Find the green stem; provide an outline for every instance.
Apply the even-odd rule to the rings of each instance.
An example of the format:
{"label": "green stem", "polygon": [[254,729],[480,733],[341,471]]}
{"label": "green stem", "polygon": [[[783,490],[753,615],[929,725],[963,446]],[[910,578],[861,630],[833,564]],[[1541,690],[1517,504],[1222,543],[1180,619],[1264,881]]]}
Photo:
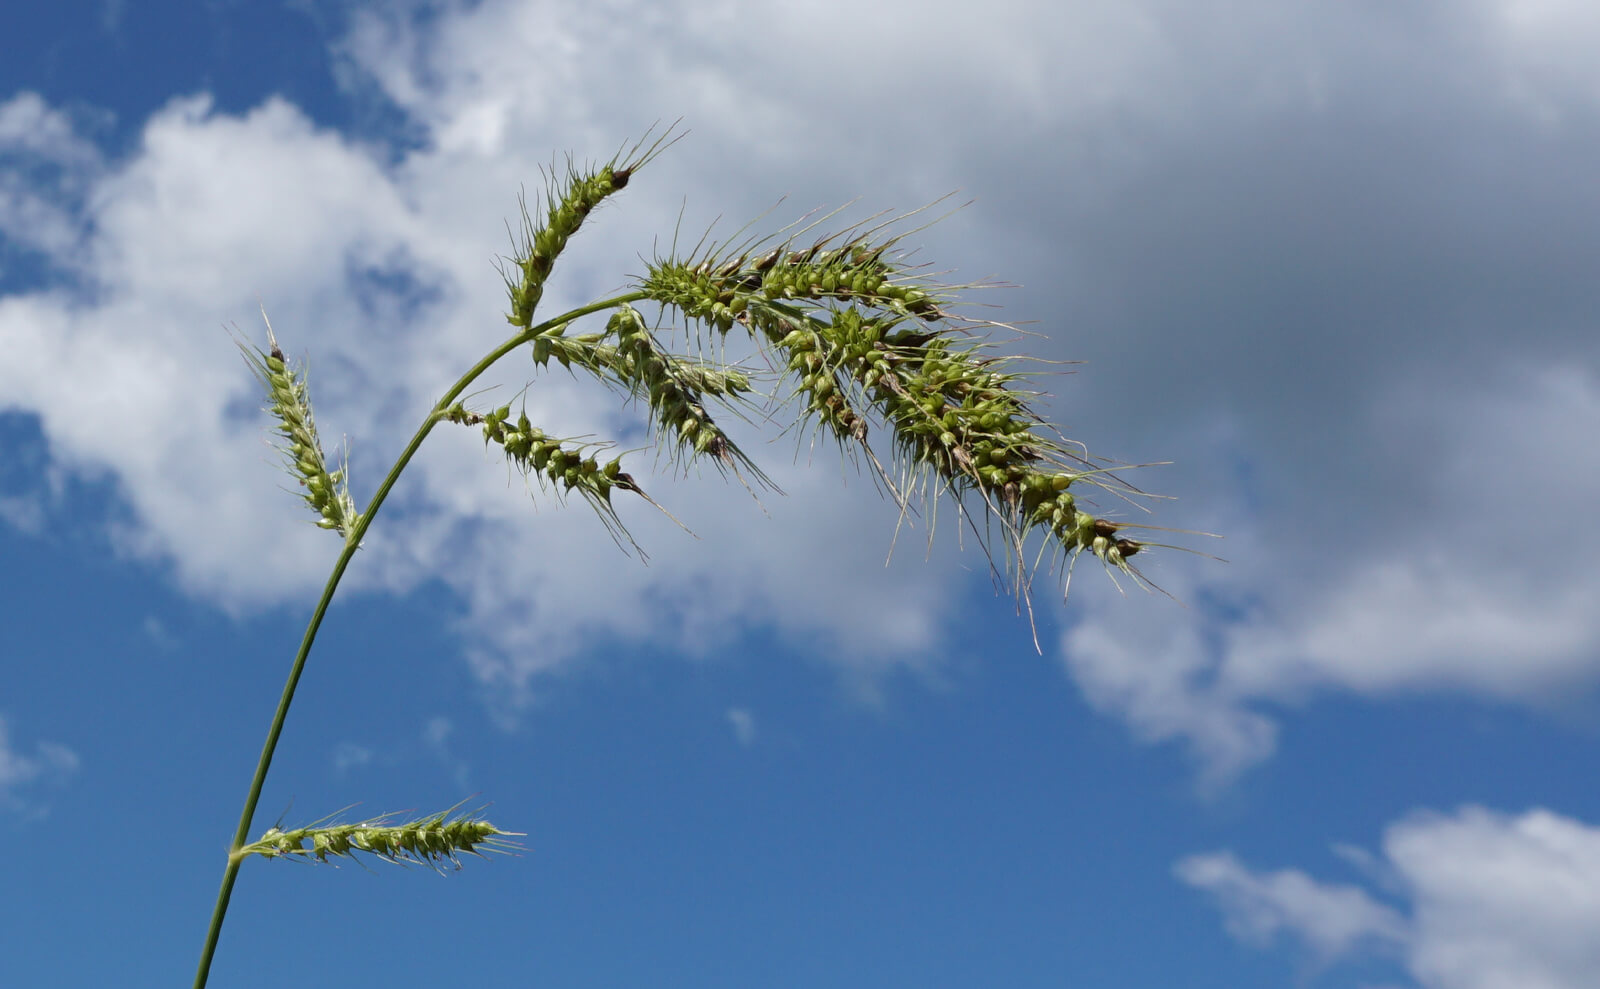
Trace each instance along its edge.
{"label": "green stem", "polygon": [[275,713],[248,792],[211,919],[194,985],[196,989],[205,988],[238,871],[245,856],[240,850],[249,842],[253,819],[270,765],[315,637],[339,583],[362,538],[399,477],[450,405],[483,373],[505,355],[557,325],[590,314],[648,298],[646,292],[633,292],[575,309],[523,331],[499,345],[464,374],[435,405],[383,481],[356,525],[352,528],[307,627]]}

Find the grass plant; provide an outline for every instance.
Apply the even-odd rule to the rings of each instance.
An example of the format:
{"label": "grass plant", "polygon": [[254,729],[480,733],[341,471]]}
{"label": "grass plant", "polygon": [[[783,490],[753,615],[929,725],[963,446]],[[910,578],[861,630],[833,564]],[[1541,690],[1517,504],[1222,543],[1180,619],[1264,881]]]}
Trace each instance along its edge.
{"label": "grass plant", "polygon": [[[870,218],[838,232],[815,232],[836,213],[765,237],[741,236],[654,258],[626,292],[536,322],[536,311],[560,253],[598,206],[628,185],[635,173],[675,140],[671,127],[595,166],[552,171],[538,217],[523,204],[521,233],[503,266],[513,333],[458,378],[435,403],[362,512],[356,510],[343,461],[331,469],[318,437],[304,368],[287,361],[268,322],[268,350],[240,342],[246,361],[266,391],[286,470],[297,479],[318,526],[336,533],[344,543],[302,638],[254,772],[228,858],[194,985],[205,987],[240,866],[250,856],[320,862],[359,856],[460,868],[462,855],[511,850],[516,836],[456,807],[418,820],[381,818],[251,833],[261,792],[308,656],[342,575],[399,476],[438,424],[477,428],[517,471],[558,497],[581,496],[618,541],[634,545],[615,502],[632,495],[659,509],[609,445],[551,435],[512,408],[469,409],[461,396],[492,364],[525,347],[539,369],[552,362],[593,377],[649,409],[657,451],[681,466],[706,462],[751,487],[776,488],[720,425],[717,416],[751,412],[792,415],[791,427],[823,435],[866,462],[903,514],[933,515],[946,500],[990,554],[993,569],[1031,609],[1031,579],[1050,556],[1050,570],[1069,578],[1072,564],[1085,553],[1144,587],[1133,559],[1150,544],[1127,535],[1132,526],[1096,514],[1082,494],[1091,488],[1129,499],[1141,494],[1036,414],[1028,359],[1001,355],[976,330],[1002,325],[958,317],[961,292],[980,286],[940,283],[898,249],[907,215]],[[757,389],[763,374],[716,359],[721,341],[735,332],[747,335],[766,356],[774,391]],[[658,327],[675,317],[700,335],[695,355],[665,349],[641,306],[659,311]],[[577,332],[583,320],[604,315],[596,330]]]}

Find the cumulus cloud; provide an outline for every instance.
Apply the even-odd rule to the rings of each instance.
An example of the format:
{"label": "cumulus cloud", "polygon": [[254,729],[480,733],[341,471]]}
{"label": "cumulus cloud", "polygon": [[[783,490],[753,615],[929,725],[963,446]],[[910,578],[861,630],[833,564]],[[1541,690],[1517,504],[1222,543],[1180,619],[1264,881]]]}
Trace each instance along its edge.
{"label": "cumulus cloud", "polygon": [[1594,683],[1600,671],[1600,619],[1591,603],[1600,597],[1600,577],[1582,562],[1600,551],[1600,532],[1583,524],[1585,493],[1600,485],[1600,463],[1585,438],[1600,429],[1600,376],[1581,367],[1552,367],[1506,374],[1469,396],[1446,392],[1391,394],[1374,399],[1374,415],[1387,424],[1377,459],[1426,457],[1425,469],[1351,496],[1371,496],[1382,542],[1356,531],[1350,541],[1369,552],[1318,551],[1318,566],[1296,569],[1293,559],[1272,560],[1258,521],[1242,521],[1249,551],[1228,567],[1246,570],[1209,583],[1194,581],[1190,567],[1176,581],[1186,591],[1214,594],[1213,607],[1149,617],[1113,603],[1063,634],[1060,655],[1093,704],[1121,715],[1150,740],[1184,739],[1212,777],[1222,779],[1271,753],[1275,733],[1268,709],[1326,689],[1380,696],[1439,689],[1532,704]]}
{"label": "cumulus cloud", "polygon": [[[1183,741],[1213,784],[1270,755],[1281,710],[1320,690],[1379,696],[1440,689],[1523,704],[1587,689],[1600,679],[1600,622],[1591,603],[1600,591],[1592,565],[1600,530],[1584,523],[1586,494],[1600,484],[1600,457],[1589,438],[1600,425],[1600,351],[1592,320],[1600,297],[1581,260],[1600,250],[1600,208],[1575,160],[1595,151],[1596,71],[1570,57],[1570,36],[1597,39],[1595,19],[1572,4],[1479,3],[1437,16],[1324,5],[1277,16],[1259,7],[1227,24],[1232,42],[1160,4],[1159,25],[1194,27],[1156,78],[1181,78],[1183,93],[1155,106],[1191,106],[1184,122],[1148,110],[1148,93],[1123,103],[1121,123],[1062,123],[1061,137],[1119,133],[1130,150],[1099,163],[1086,159],[1044,225],[1059,234],[1065,310],[1096,332],[1064,335],[1091,364],[1061,407],[1111,426],[1107,441],[1137,457],[1178,461],[1146,485],[1183,496],[1157,519],[1224,533],[1226,565],[1177,558],[1155,563],[1164,585],[1192,606],[1187,612],[1081,601],[1060,641],[1061,660],[1095,705],[1128,721],[1144,739]],[[1239,59],[1240,43],[1261,56]]]}
{"label": "cumulus cloud", "polygon": [[1582,367],[1549,367],[1531,371],[1509,367],[1475,394],[1386,394],[1377,405],[1374,417],[1389,425],[1385,460],[1425,455],[1425,469],[1386,499],[1386,509],[1405,512],[1390,550],[1345,563],[1342,572],[1273,624],[1238,631],[1226,656],[1224,676],[1242,691],[1271,691],[1301,681],[1332,683],[1358,690],[1381,691],[1444,683],[1502,697],[1534,692],[1594,677],[1600,657],[1600,617],[1589,604],[1600,594],[1600,579],[1591,568],[1569,565],[1600,550],[1600,536],[1582,520],[1589,492],[1600,486],[1600,463],[1586,439],[1600,429],[1600,374]]}
{"label": "cumulus cloud", "polygon": [[[1582,4],[1482,0],[1449,8],[1246,2],[1224,21],[1172,0],[1115,5],[999,2],[981,24],[922,5],[798,5],[771,12],[786,44],[741,61],[749,30],[736,4],[488,3],[363,9],[336,47],[345,78],[382,94],[404,122],[404,139],[383,147],[324,130],[280,98],[233,116],[192,95],[153,115],[124,159],[105,161],[78,123],[29,93],[2,105],[0,145],[41,166],[0,196],[2,229],[76,281],[0,297],[0,404],[38,417],[54,470],[112,478],[132,517],[110,531],[122,552],[167,563],[183,588],[237,611],[308,596],[330,553],[266,465],[251,383],[216,326],[266,303],[290,353],[309,352],[322,430],[351,436],[355,488],[364,494],[448,378],[498,339],[502,291],[491,261],[516,191],[556,149],[604,156],[658,120],[688,115],[693,137],[651,166],[564,256],[546,302],[551,310],[608,292],[679,218],[691,238],[719,211],[741,222],[789,192],[796,211],[862,194],[876,207],[913,206],[960,186],[980,203],[920,236],[937,265],[1019,281],[1005,315],[1043,319],[1030,349],[1091,365],[1059,383],[1053,409],[1104,453],[1177,464],[1141,484],[1184,496],[1154,521],[1228,533],[1227,566],[1149,554],[1154,574],[1193,610],[1089,592],[1067,606],[1060,658],[1092,702],[1150,740],[1188,743],[1211,784],[1271,755],[1280,706],[1319,689],[1384,694],[1444,688],[1521,701],[1594,681],[1600,668],[1590,527],[1580,495],[1595,488],[1599,294],[1588,259],[1600,254],[1600,207],[1592,193],[1600,27]],[[464,432],[433,440],[389,506],[348,578],[360,589],[401,591],[437,574],[460,602],[473,670],[511,699],[590,642],[651,637],[690,651],[713,648],[752,623],[770,624],[857,668],[928,662],[959,592],[948,541],[880,567],[894,513],[837,474],[753,442],[790,498],[760,507],[710,480],[651,477],[652,491],[703,538],[695,542],[643,511],[627,519],[670,567],[622,562],[582,512],[530,511],[524,491]],[[607,396],[551,375],[528,392],[529,416],[564,434],[635,435],[639,423]],[[920,52],[962,49],[936,73],[906,71]],[[0,515],[33,526],[39,513],[9,493]],[[883,57],[871,22],[880,18],[906,61]],[[526,382],[516,367],[496,379],[508,398]]]}
{"label": "cumulus cloud", "polygon": [[1592,984],[1600,963],[1600,829],[1542,809],[1513,817],[1470,806],[1453,816],[1423,815],[1390,828],[1383,845],[1390,861],[1411,890],[1416,929],[1409,963],[1420,983],[1445,989],[1575,989]]}
{"label": "cumulus cloud", "polygon": [[1397,955],[1421,989],[1584,989],[1600,966],[1600,849],[1600,828],[1538,808],[1516,817],[1469,805],[1452,814],[1418,813],[1388,827],[1379,866],[1391,878],[1406,906],[1406,916],[1360,887],[1319,881],[1298,870],[1255,871],[1225,852],[1188,857],[1174,867],[1179,879],[1214,896],[1230,932],[1240,939],[1263,948],[1279,933],[1303,942],[1323,963],[1378,952]]}

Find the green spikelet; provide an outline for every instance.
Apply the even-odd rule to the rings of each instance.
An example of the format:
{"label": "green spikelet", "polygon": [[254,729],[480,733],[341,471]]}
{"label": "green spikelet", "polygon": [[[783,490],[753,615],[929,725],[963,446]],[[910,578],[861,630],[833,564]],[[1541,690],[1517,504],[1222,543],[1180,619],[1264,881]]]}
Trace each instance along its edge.
{"label": "green spikelet", "polygon": [[277,430],[284,439],[278,447],[286,469],[304,488],[303,499],[318,517],[317,526],[337,532],[347,539],[361,518],[347,489],[348,462],[343,458],[338,469],[330,471],[318,435],[311,407],[304,366],[293,367],[285,359],[263,309],[270,349],[265,352],[237,341],[248,366],[267,391],[269,403],[265,408],[278,420]]}
{"label": "green spikelet", "polygon": [[274,826],[256,840],[233,853],[238,860],[253,854],[264,858],[285,858],[326,863],[341,857],[355,859],[363,853],[397,864],[419,863],[441,872],[444,864],[461,869],[461,853],[484,857],[479,849],[509,853],[521,846],[506,838],[523,836],[519,833],[505,832],[472,814],[451,818],[454,807],[437,815],[395,823],[393,814],[350,824],[326,825],[319,823],[286,831]]}
{"label": "green spikelet", "polygon": [[620,152],[603,165],[580,172],[568,158],[564,176],[557,178],[553,165],[548,177],[544,220],[540,224],[528,210],[525,198],[519,201],[523,229],[512,256],[501,269],[511,301],[506,321],[525,330],[532,326],[533,316],[556,260],[590,214],[609,197],[626,187],[633,173],[675,141],[666,139],[672,128],[646,148],[647,134],[626,153]]}

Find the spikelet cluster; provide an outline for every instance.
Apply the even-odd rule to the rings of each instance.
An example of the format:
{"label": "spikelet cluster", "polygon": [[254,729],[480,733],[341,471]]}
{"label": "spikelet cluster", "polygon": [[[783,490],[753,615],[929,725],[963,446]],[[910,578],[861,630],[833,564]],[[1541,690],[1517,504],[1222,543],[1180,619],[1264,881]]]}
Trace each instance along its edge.
{"label": "spikelet cluster", "polygon": [[788,242],[764,252],[712,250],[699,259],[654,261],[639,285],[652,299],[721,334],[739,325],[777,356],[775,362],[794,377],[805,415],[845,444],[873,458],[867,442],[870,420],[888,425],[900,470],[898,480],[878,468],[898,498],[914,488],[954,495],[958,507],[969,494],[982,501],[1003,532],[1009,566],[1019,592],[1029,579],[1021,544],[1029,531],[1044,531],[1053,545],[1072,559],[1084,551],[1139,579],[1129,561],[1145,544],[1119,535],[1120,525],[1083,509],[1077,489],[1085,483],[1122,493],[1131,491],[1051,431],[1030,405],[1039,395],[1019,387],[1018,359],[995,356],[950,314],[952,294],[965,286],[944,286],[915,276],[891,250],[898,239],[849,233],[804,247]]}
{"label": "spikelet cluster", "polygon": [[787,243],[755,256],[746,251],[733,258],[707,257],[698,263],[663,261],[654,262],[642,283],[655,300],[679,309],[688,317],[726,334],[737,323],[747,324],[752,310],[762,310],[763,304],[788,300],[849,302],[932,322],[945,318],[937,296],[924,287],[902,277],[906,274],[885,256],[899,238],[890,238],[873,244],[862,235],[849,238],[834,247],[831,237],[800,250]]}
{"label": "spikelet cluster", "polygon": [[513,253],[502,268],[510,298],[509,324],[525,329],[531,328],[534,313],[557,258],[590,214],[606,199],[626,187],[633,173],[671,144],[668,131],[646,148],[647,135],[625,153],[620,152],[603,165],[580,173],[568,159],[564,177],[558,180],[552,167],[547,188],[543,223],[537,221],[529,211],[525,200],[521,202],[522,231]]}
{"label": "spikelet cluster", "polygon": [[752,389],[750,377],[736,367],[715,365],[666,352],[653,337],[641,313],[625,303],[614,310],[601,333],[566,337],[567,324],[559,324],[533,340],[533,359],[541,368],[553,357],[566,368],[581,367],[609,385],[616,386],[647,405],[663,447],[682,461],[706,455],[721,468],[730,468],[742,479],[746,472],[768,487],[772,484],[728,436],[705,408],[708,395],[728,405],[745,402]]}
{"label": "spikelet cluster", "polygon": [[499,830],[490,823],[470,815],[449,819],[452,809],[431,817],[394,824],[390,815],[352,824],[314,826],[285,831],[273,826],[260,839],[234,852],[236,859],[255,854],[264,858],[289,858],[326,863],[340,857],[355,859],[361,852],[397,864],[414,863],[425,864],[439,872],[446,863],[459,870],[461,853],[483,856],[479,848],[507,853],[521,846],[505,839],[522,835]]}
{"label": "spikelet cluster", "polygon": [[361,518],[347,489],[348,464],[343,460],[338,469],[329,470],[314,420],[304,366],[294,367],[287,362],[268,321],[269,350],[264,352],[240,342],[239,347],[253,373],[266,389],[269,399],[267,409],[278,422],[277,430],[284,440],[277,448],[283,456],[285,469],[300,482],[305,502],[318,517],[317,526],[337,532],[348,539]]}
{"label": "spikelet cluster", "polygon": [[530,421],[524,411],[514,417],[509,405],[484,413],[473,412],[458,402],[440,414],[445,420],[462,425],[481,425],[486,446],[492,442],[503,449],[508,462],[520,473],[561,496],[576,492],[592,506],[615,536],[625,536],[626,532],[611,503],[612,490],[631,491],[650,501],[632,476],[622,470],[620,456],[602,463],[595,454],[611,447],[605,443],[587,443],[550,436]]}

